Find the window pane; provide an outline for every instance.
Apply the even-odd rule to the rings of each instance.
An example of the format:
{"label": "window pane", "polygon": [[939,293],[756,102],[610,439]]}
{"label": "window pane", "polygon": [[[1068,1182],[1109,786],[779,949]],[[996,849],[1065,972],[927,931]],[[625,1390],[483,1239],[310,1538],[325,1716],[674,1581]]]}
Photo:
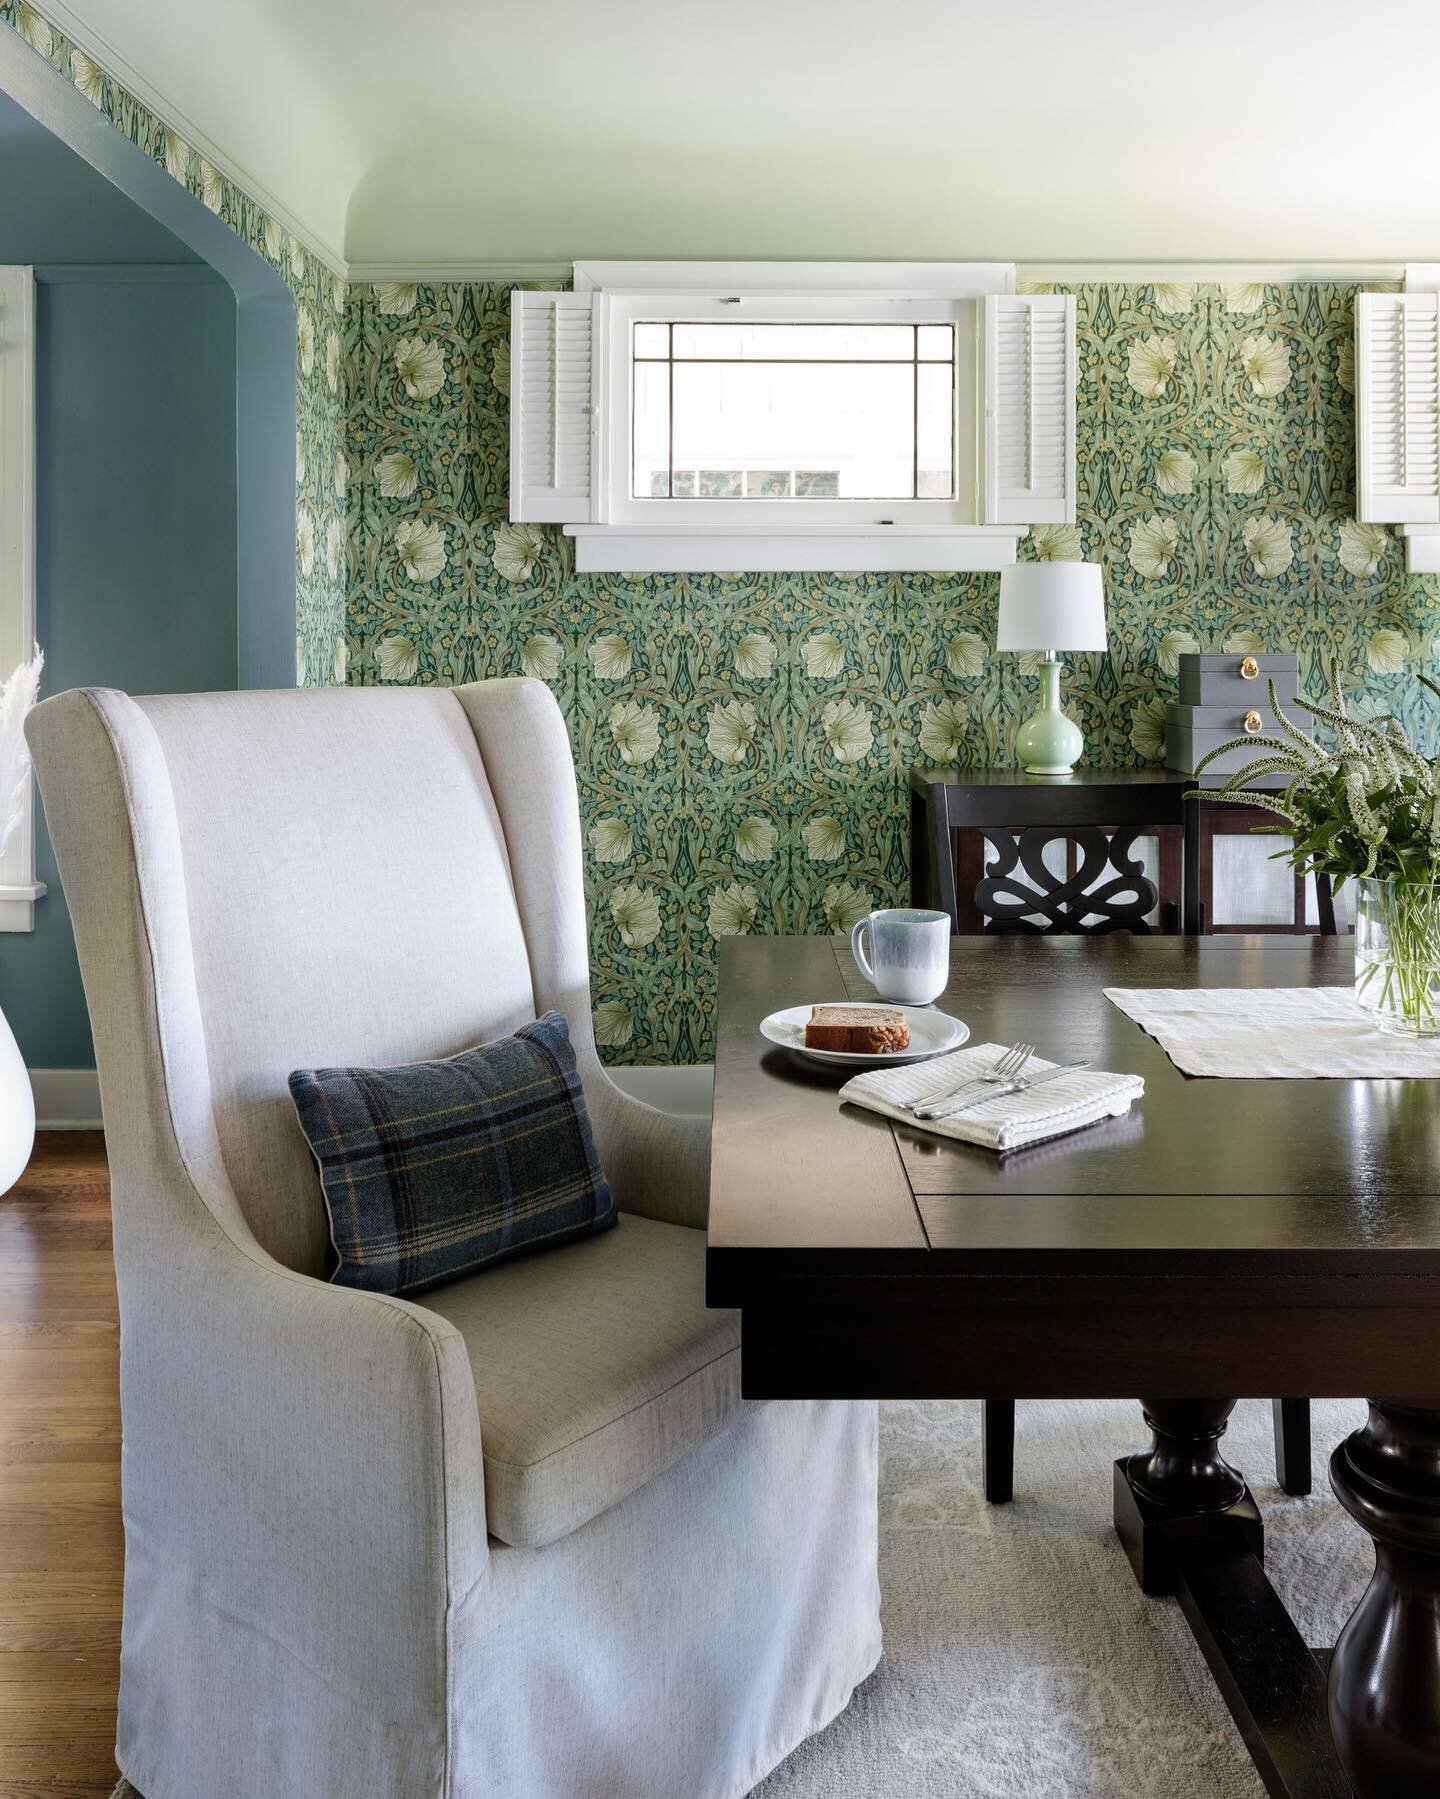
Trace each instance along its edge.
{"label": "window pane", "polygon": [[915,332],[912,326],[830,323],[809,324],[769,323],[675,323],[674,328],[675,359],[782,360],[874,360],[911,362],[915,352]]}
{"label": "window pane", "polygon": [[921,363],[916,370],[918,400],[916,414],[917,442],[916,471],[916,498],[951,498],[954,492],[953,451],[954,436],[952,367],[949,362],[939,363]]}
{"label": "window pane", "polygon": [[[914,490],[914,364],[690,363],[674,363],[674,466],[701,469],[700,497],[740,497],[747,471],[804,471],[811,482],[805,496],[868,499],[912,497]],[[718,479],[722,470],[734,474],[734,483]],[[641,495],[650,492],[648,483],[636,489]]]}
{"label": "window pane", "polygon": [[632,491],[637,498],[856,500],[950,499],[954,497],[954,328],[946,325],[725,320],[719,321],[644,321],[633,326],[635,402]]}
{"label": "window pane", "polygon": [[663,362],[636,362],[634,370],[633,476],[632,493],[637,497],[669,498],[669,406],[670,364]]}

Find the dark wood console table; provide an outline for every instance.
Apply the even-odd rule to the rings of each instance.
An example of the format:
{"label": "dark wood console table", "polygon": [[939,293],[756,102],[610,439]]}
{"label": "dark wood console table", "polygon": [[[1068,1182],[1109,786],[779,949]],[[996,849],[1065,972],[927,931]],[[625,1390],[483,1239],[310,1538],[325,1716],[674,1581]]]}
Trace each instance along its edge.
{"label": "dark wood console table", "polygon": [[[1069,777],[1036,777],[1014,769],[915,768],[910,774],[911,903],[949,912],[958,935],[1005,927],[1005,913],[1018,914],[1028,893],[1035,901],[1032,909],[1053,932],[1082,930],[1081,917],[1098,915],[1103,929],[1126,928],[1195,935],[1234,931],[1334,935],[1336,921],[1327,882],[1315,882],[1316,923],[1308,922],[1304,876],[1292,878],[1292,915],[1285,923],[1215,922],[1213,839],[1275,822],[1264,810],[1183,798],[1188,791],[1213,792],[1227,779],[1150,768],[1077,770]],[[1137,838],[1155,837],[1159,848],[1158,882],[1153,884],[1158,923],[1148,926],[1137,923],[1147,910],[1126,897],[1145,882],[1133,854]],[[1048,875],[1039,861],[1044,840],[1067,842],[1065,876]],[[1083,903],[1097,887],[1117,890],[1116,907]],[[986,835],[1003,853],[997,869],[983,866]]]}

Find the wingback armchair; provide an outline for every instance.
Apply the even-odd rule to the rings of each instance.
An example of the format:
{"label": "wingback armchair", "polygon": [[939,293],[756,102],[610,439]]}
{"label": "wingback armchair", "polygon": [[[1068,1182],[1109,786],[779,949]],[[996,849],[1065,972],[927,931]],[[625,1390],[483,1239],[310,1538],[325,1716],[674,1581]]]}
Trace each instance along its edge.
{"label": "wingback armchair", "polygon": [[[540,682],[505,680],[448,690],[374,689],[131,698],[108,689],[63,693],[35,710],[28,731],[75,930],[93,1026],[112,1175],[120,1315],[126,1568],[117,1761],[145,1799],[481,1799],[696,1799],[742,1793],[839,1710],[879,1657],[874,1407],[741,1402],[737,1317],[704,1308],[707,1130],[632,1101],[610,1082],[593,1049],[576,785],[559,708]],[[495,1268],[408,1302],[327,1284],[324,1201],[285,1087],[298,1065],[406,1063],[492,1039],[553,1006],[568,1018],[603,1164],[623,1215],[614,1231]]]}

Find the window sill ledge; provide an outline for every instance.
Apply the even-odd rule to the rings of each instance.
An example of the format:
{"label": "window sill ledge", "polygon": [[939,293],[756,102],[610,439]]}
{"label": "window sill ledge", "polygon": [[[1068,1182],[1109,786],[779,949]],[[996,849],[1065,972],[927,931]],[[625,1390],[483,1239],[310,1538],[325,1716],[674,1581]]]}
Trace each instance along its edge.
{"label": "window sill ledge", "polygon": [[1405,545],[1406,568],[1409,573],[1432,573],[1440,571],[1440,524],[1403,524],[1397,527]]}
{"label": "window sill ledge", "polygon": [[0,882],[0,933],[26,933],[34,929],[34,902],[46,894],[47,889],[43,883],[33,882],[12,883]]}
{"label": "window sill ledge", "polygon": [[574,539],[577,573],[670,572],[674,573],[859,572],[956,572],[1000,569],[1015,562],[1017,542],[1027,534],[1028,526],[952,526],[927,529],[856,526],[718,526],[714,528],[611,525],[566,525],[564,533]]}

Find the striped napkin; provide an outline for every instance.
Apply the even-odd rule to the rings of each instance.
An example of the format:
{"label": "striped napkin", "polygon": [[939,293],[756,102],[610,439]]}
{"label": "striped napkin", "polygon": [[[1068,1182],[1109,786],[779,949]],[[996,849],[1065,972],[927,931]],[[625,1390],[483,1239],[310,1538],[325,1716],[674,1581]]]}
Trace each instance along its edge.
{"label": "striped napkin", "polygon": [[[994,1095],[949,1118],[917,1120],[904,1107],[906,1102],[945,1091],[970,1077],[990,1070],[1005,1052],[1005,1046],[990,1043],[970,1045],[943,1057],[889,1069],[878,1069],[857,1075],[840,1088],[839,1097],[920,1129],[1003,1153],[1072,1132],[1102,1119],[1123,1115],[1145,1090],[1139,1076],[1086,1069],[1063,1075],[1033,1090]],[[1057,1065],[1033,1056],[1024,1071],[1035,1076]]]}

